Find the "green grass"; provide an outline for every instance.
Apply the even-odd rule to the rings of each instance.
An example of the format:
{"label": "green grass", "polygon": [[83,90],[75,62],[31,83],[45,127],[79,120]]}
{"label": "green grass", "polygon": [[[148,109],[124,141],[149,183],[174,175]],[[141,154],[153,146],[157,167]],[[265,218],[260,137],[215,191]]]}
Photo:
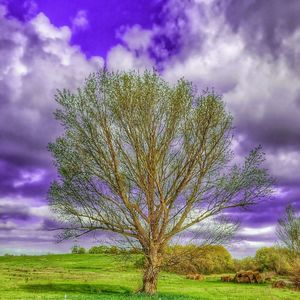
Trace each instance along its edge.
{"label": "green grass", "polygon": [[189,280],[176,274],[162,273],[160,277],[157,296],[151,297],[136,294],[135,292],[141,283],[141,272],[134,267],[134,258],[124,258],[124,256],[104,255],[75,255],[68,254],[64,255],[28,256],[0,257],[0,299],[10,300],[45,299],[91,300],[98,299],[105,300],[126,299],[152,299],[163,300],[192,299],[215,300],[221,299],[254,300],[300,299],[300,293],[286,289],[272,289],[269,284],[246,284],[224,283],[219,280],[220,276],[207,276],[205,281],[201,282]]}

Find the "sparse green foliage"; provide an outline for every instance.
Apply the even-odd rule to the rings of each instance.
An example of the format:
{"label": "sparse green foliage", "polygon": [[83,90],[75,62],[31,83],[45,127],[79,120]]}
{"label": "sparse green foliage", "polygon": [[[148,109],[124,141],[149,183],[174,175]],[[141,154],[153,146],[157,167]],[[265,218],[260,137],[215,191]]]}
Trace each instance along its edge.
{"label": "sparse green foliage", "polygon": [[297,256],[300,256],[300,217],[297,215],[296,210],[292,205],[288,205],[286,208],[284,216],[280,219],[279,218],[277,229],[277,236],[281,243]]}
{"label": "sparse green foliage", "polygon": [[[222,98],[209,90],[199,96],[190,82],[179,80],[176,85],[170,85],[155,72],[135,73],[115,73],[103,71],[90,76],[83,87],[75,93],[65,90],[58,92],[56,99],[60,106],[55,115],[64,127],[66,133],[48,146],[53,155],[60,175],[60,179],[53,183],[49,193],[50,205],[65,227],[64,238],[79,236],[95,230],[107,230],[123,236],[131,244],[139,244],[145,256],[146,261],[142,290],[151,294],[156,291],[157,279],[168,243],[178,234],[201,222],[218,217],[226,210],[252,205],[270,195],[272,182],[266,170],[260,166],[265,158],[260,147],[252,150],[241,166],[231,164],[233,154],[231,149],[232,133],[232,117],[226,110]],[[204,239],[220,243],[230,238],[236,229],[229,221],[225,227],[223,222],[216,231],[209,232],[209,236],[204,235]]]}

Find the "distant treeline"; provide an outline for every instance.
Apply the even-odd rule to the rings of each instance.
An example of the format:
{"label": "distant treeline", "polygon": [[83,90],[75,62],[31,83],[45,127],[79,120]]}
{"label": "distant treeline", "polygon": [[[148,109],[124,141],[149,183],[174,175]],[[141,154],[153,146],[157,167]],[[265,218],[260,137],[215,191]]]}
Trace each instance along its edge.
{"label": "distant treeline", "polygon": [[[256,270],[262,272],[273,272],[282,275],[288,274],[291,270],[294,264],[296,258],[290,251],[285,248],[275,247],[264,247],[259,249],[254,257],[248,257],[241,259],[234,259],[225,247],[218,245],[206,245],[202,246],[192,245],[178,245],[168,247],[164,257],[163,270],[180,274],[195,273],[207,274],[226,273],[234,272],[242,270]],[[88,250],[79,246],[74,246],[71,253],[78,254],[82,254],[86,253],[93,254],[108,254],[119,255],[138,254],[135,258],[135,266],[142,268],[144,263],[142,252],[137,249],[125,249],[115,246],[98,245],[93,247]]]}
{"label": "distant treeline", "polygon": [[143,253],[138,249],[130,248],[123,248],[115,246],[108,246],[104,245],[94,246],[89,249],[88,250],[83,247],[76,245],[77,246],[73,246],[71,252],[74,254],[86,254],[84,253],[93,254],[112,254],[116,255],[123,254],[139,254]]}

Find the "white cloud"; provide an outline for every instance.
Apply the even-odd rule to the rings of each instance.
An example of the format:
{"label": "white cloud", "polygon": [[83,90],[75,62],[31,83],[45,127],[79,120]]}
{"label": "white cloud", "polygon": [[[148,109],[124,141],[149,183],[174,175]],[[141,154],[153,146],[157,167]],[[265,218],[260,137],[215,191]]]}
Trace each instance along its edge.
{"label": "white cloud", "polygon": [[142,71],[146,69],[152,68],[154,64],[150,58],[146,55],[145,54],[139,55],[127,49],[123,46],[121,45],[117,45],[110,50],[107,56],[107,65],[110,70],[121,70],[125,71],[134,70],[138,70]]}
{"label": "white cloud", "polygon": [[270,153],[267,157],[267,163],[268,167],[275,178],[287,181],[295,182],[300,181],[300,172],[299,174],[300,166],[300,152],[295,150],[281,150],[275,153]]}
{"label": "white cloud", "polygon": [[42,205],[44,206],[39,206],[35,207],[31,206],[29,208],[30,215],[33,216],[44,218],[49,218],[54,217],[52,213],[51,213],[48,205]]}
{"label": "white cloud", "polygon": [[239,233],[243,235],[250,236],[254,236],[262,234],[272,234],[272,236],[275,232],[275,226],[267,226],[265,227],[259,227],[261,228],[253,227],[245,227],[240,230]]}
{"label": "white cloud", "polygon": [[14,187],[19,187],[24,185],[38,182],[42,180],[45,174],[45,171],[43,170],[37,170],[33,172],[23,171],[21,171],[21,174],[19,179],[15,180],[15,181],[13,184]]}
{"label": "white cloud", "polygon": [[47,16],[42,13],[39,13],[36,17],[31,20],[30,22],[33,26],[36,32],[41,40],[57,39],[60,40],[69,41],[71,36],[71,30],[66,26],[64,26],[60,28],[58,28],[51,24]]}
{"label": "white cloud", "polygon": [[91,73],[103,67],[105,61],[100,57],[93,57],[89,59],[81,52],[79,47],[70,45],[71,30],[67,27],[55,27],[44,14],[40,13],[36,17],[25,23],[3,17],[0,19],[2,32],[0,39],[5,46],[0,48],[0,60],[1,114],[0,125],[2,133],[5,138],[1,144],[1,155],[24,159],[32,165],[40,159],[43,163],[49,159],[49,154],[45,150],[47,145],[56,135],[58,131],[58,125],[52,114],[56,106],[54,98],[57,89],[68,88],[72,90],[82,85],[85,78]]}
{"label": "white cloud", "polygon": [[150,30],[144,29],[139,25],[133,25],[135,26],[123,28],[122,33],[119,33],[119,37],[123,40],[130,50],[146,50],[149,46],[151,42],[151,39],[154,33]]}
{"label": "white cloud", "polygon": [[[144,32],[138,27],[127,31],[123,40],[128,46],[128,50],[121,46],[112,49],[109,57],[110,67],[115,68],[148,68],[153,64],[146,50],[139,58],[133,49],[137,47],[132,46],[139,35],[145,35],[149,38],[158,34],[165,35],[164,30],[173,32],[177,30],[181,34],[180,39],[181,45],[178,53],[170,58],[163,61],[163,76],[170,82],[175,82],[182,77],[192,81],[199,89],[214,88],[217,93],[222,93],[228,108],[233,114],[237,134],[234,147],[242,153],[262,143],[267,156],[272,175],[289,178],[296,175],[299,161],[300,131],[300,79],[299,70],[288,61],[286,53],[290,53],[290,57],[299,58],[299,48],[295,47],[300,39],[300,28],[291,35],[287,35],[283,41],[283,53],[275,59],[271,53],[258,53],[250,49],[242,34],[238,31],[234,31],[222,14],[216,13],[215,1],[193,1],[188,5],[184,6],[182,12],[178,12],[179,3],[175,0],[170,0],[168,7],[170,16],[183,13],[186,18],[179,19],[177,26],[170,22],[163,28],[154,27],[151,33],[148,29]],[[135,38],[128,38],[130,32]],[[150,45],[155,48],[155,44]]]}
{"label": "white cloud", "polygon": [[240,241],[242,242],[232,243],[228,248],[232,255],[236,258],[240,258],[248,256],[254,256],[257,250],[262,247],[269,247],[274,246],[274,242],[262,241]]}
{"label": "white cloud", "polygon": [[87,16],[87,11],[85,10],[79,10],[74,18],[73,17],[72,24],[73,30],[82,30],[86,29],[89,25],[89,22]]}
{"label": "white cloud", "polygon": [[12,197],[0,197],[0,215],[5,215],[9,214],[12,219],[15,212],[15,217],[19,219],[20,215],[22,220],[23,219],[34,217],[41,218],[41,219],[46,218],[50,218],[54,216],[50,211],[49,206],[44,204],[42,205],[40,204],[38,199],[33,199],[29,197],[17,196]]}

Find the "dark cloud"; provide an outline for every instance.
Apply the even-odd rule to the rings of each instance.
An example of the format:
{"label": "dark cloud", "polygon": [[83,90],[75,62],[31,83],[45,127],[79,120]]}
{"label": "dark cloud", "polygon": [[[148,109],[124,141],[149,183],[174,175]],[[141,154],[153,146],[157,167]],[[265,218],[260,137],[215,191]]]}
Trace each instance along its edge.
{"label": "dark cloud", "polygon": [[218,3],[224,11],[227,20],[235,32],[240,32],[244,36],[247,42],[247,47],[253,48],[263,55],[265,52],[272,53],[276,58],[284,53],[289,59],[297,61],[299,64],[299,55],[297,58],[285,49],[284,42],[285,38],[289,35],[291,35],[299,29],[300,22],[299,15],[300,4],[298,0],[283,1],[279,0],[266,1],[256,0],[243,1],[235,0],[222,0]]}
{"label": "dark cloud", "polygon": [[0,197],[11,196],[19,196],[35,198],[39,201],[44,202],[46,193],[49,187],[50,183],[56,176],[56,172],[52,168],[46,169],[45,167],[36,169],[32,167],[24,166],[13,161],[8,158],[5,162],[4,160],[0,161]]}
{"label": "dark cloud", "polygon": [[45,230],[47,231],[52,230],[50,231],[57,229],[57,228],[61,228],[61,224],[57,221],[53,219],[49,218],[45,218],[42,223],[41,228],[41,230]]}
{"label": "dark cloud", "polygon": [[17,227],[15,223],[14,225],[14,223],[10,221],[2,220],[0,223],[0,233],[1,231],[8,232],[9,232],[13,230]]}
{"label": "dark cloud", "polygon": [[27,206],[25,206],[5,204],[6,205],[0,205],[0,220],[24,220],[22,221],[29,220],[31,217],[30,212]]}

